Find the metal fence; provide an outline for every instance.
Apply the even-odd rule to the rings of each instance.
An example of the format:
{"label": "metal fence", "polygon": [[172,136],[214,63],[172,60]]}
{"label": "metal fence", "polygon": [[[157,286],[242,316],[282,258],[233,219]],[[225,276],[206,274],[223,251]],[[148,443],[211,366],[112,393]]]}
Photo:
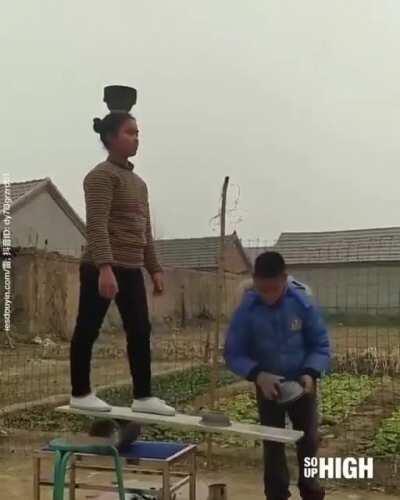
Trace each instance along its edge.
{"label": "metal fence", "polygon": [[[320,305],[329,327],[334,355],[334,373],[320,382],[321,453],[327,456],[373,456],[375,460],[375,485],[399,487],[400,433],[400,264],[393,261],[359,261],[334,263],[332,258],[329,262],[289,264],[289,273],[311,287],[315,299]],[[31,409],[36,422],[42,422],[50,408],[67,398],[69,391],[69,344],[54,339],[34,345],[19,341],[15,349],[0,347],[0,406],[14,411],[2,416],[1,425],[0,448],[29,450],[36,442],[36,437],[31,428],[29,440],[24,433],[25,419],[20,426],[15,416],[23,409]],[[215,327],[214,318],[208,316],[185,323],[179,311],[176,318],[165,318],[163,324],[155,325],[153,339],[153,370],[156,376],[165,376],[180,370],[182,377],[168,379],[173,386],[165,389],[171,396],[171,402],[184,410],[197,411],[208,404],[207,386],[196,369],[203,366],[207,371],[210,365],[213,333]],[[119,332],[103,334],[96,346],[92,368],[94,386],[105,388],[128,386],[130,382],[123,335]],[[218,406],[225,411],[233,411],[232,416],[247,420],[256,414],[250,387],[237,386],[225,378],[218,393]],[[272,246],[261,240],[254,240],[252,256]],[[231,456],[235,455],[241,443],[232,443]],[[189,377],[186,389],[182,389],[183,377]],[[221,379],[227,375],[220,370]],[[181,393],[188,390],[187,398]],[[246,248],[250,242],[242,242]],[[189,395],[193,400],[189,405]]]}

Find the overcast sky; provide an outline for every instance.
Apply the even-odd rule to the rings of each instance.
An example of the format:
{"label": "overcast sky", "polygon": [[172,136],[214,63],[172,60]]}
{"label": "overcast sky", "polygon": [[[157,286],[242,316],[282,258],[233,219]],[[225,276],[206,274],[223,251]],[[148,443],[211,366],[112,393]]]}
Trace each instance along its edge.
{"label": "overcast sky", "polygon": [[12,182],[49,176],[84,220],[83,176],[106,156],[92,128],[92,118],[107,113],[101,97],[106,84],[126,84],[138,88],[138,104],[133,109],[141,130],[141,146],[135,161],[135,170],[148,182],[157,237],[192,237],[217,234],[210,220],[217,212],[224,175],[230,175],[229,207],[238,206],[229,216],[228,231],[236,229],[241,237],[272,241],[281,231],[314,231],[399,225],[400,93],[400,2],[396,0],[253,0],[249,2],[226,0],[174,0],[149,2],[132,0],[32,0],[9,2],[1,0],[0,39],[1,63],[0,96],[0,130],[3,172],[10,172]]}

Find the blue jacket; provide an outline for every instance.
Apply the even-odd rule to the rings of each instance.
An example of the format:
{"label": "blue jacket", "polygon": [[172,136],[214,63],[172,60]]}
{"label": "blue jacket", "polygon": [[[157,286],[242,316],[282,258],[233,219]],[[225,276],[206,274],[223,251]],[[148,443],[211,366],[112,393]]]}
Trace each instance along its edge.
{"label": "blue jacket", "polygon": [[278,305],[268,306],[256,291],[250,291],[246,293],[229,326],[226,339],[224,356],[228,367],[236,374],[249,380],[254,380],[261,370],[283,376],[288,380],[295,380],[303,374],[307,373],[315,377],[319,376],[330,369],[330,343],[327,329],[322,318],[311,297],[305,293],[304,288],[298,283],[290,283],[284,296]]}

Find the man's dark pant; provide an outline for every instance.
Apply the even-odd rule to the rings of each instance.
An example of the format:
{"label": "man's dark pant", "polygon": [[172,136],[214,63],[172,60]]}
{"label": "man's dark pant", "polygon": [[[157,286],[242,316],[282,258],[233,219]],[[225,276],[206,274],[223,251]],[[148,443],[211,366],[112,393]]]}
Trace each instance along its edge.
{"label": "man's dark pant", "polygon": [[[299,468],[299,480],[298,485],[300,489],[321,490],[318,482],[314,479],[304,478],[304,458],[316,456],[319,444],[317,403],[315,395],[306,395],[301,398],[285,409],[275,401],[266,400],[258,390],[257,396],[261,425],[285,428],[285,412],[287,412],[295,430],[300,430],[304,432],[304,436],[296,443]],[[264,442],[264,470],[265,493],[267,500],[286,500],[290,497],[289,486],[289,472],[285,452],[285,444],[270,442]]]}
{"label": "man's dark pant", "polygon": [[[149,321],[147,300],[143,275],[141,269],[130,269],[113,266],[113,270],[118,283],[119,291],[115,298],[122,320],[127,339],[127,348],[134,389],[134,398],[151,397],[151,363],[150,340],[151,325]],[[111,301],[100,296],[98,288],[99,270],[93,264],[81,262],[80,267],[80,287],[79,310],[70,350],[71,372],[72,395],[77,397],[86,395],[91,392],[90,381],[90,365],[93,345],[99,334],[100,329]]]}

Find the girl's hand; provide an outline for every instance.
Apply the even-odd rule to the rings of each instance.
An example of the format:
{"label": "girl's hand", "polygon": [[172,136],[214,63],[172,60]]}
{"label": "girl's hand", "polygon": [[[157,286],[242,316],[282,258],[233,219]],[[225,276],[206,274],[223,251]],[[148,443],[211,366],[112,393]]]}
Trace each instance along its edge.
{"label": "girl's hand", "polygon": [[154,288],[153,291],[154,295],[160,295],[164,292],[164,288],[163,275],[161,272],[157,272],[152,275],[152,279]]}
{"label": "girl's hand", "polygon": [[111,265],[107,265],[100,268],[99,279],[98,283],[99,293],[102,297],[110,300],[114,299],[119,290],[117,281],[113,271]]}

